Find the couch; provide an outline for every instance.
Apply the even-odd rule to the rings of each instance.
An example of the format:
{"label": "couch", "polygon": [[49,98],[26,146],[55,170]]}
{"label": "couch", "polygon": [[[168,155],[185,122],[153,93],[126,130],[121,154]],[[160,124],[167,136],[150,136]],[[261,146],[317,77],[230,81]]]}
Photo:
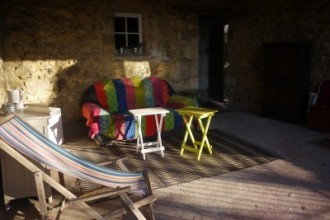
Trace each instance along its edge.
{"label": "couch", "polygon": [[[89,136],[92,140],[101,136],[115,140],[132,140],[137,138],[137,127],[133,116],[127,111],[131,109],[153,107],[162,107],[167,109],[171,112],[164,117],[162,131],[168,131],[183,126],[182,116],[177,113],[175,109],[187,106],[196,106],[195,101],[190,98],[176,94],[168,82],[163,79],[155,77],[149,77],[142,79],[137,77],[129,78],[114,79],[103,81],[98,81],[86,89],[82,98],[82,115],[86,120],[86,125],[89,129]],[[150,137],[156,135],[156,128],[154,116],[147,116],[142,119],[142,132],[144,137]]]}

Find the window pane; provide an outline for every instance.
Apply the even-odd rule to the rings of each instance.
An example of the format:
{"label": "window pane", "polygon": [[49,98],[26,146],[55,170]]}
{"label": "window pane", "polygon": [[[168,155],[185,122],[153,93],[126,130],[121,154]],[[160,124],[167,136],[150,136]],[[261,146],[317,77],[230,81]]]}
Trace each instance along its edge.
{"label": "window pane", "polygon": [[119,49],[121,47],[125,47],[126,45],[126,43],[125,34],[115,34],[115,49]]}
{"label": "window pane", "polygon": [[115,28],[115,32],[125,32],[125,18],[123,17],[115,17],[115,22],[114,24]]}
{"label": "window pane", "polygon": [[128,47],[138,47],[139,43],[139,35],[137,34],[131,34],[129,35],[128,36]]}
{"label": "window pane", "polygon": [[127,20],[127,32],[139,32],[138,18],[134,18],[128,17]]}

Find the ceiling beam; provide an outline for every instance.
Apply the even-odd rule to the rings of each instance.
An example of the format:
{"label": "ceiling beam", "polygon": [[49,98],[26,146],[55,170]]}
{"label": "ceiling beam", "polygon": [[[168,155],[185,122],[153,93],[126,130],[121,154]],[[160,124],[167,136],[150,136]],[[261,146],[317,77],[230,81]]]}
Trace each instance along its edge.
{"label": "ceiling beam", "polygon": [[236,9],[223,7],[205,6],[176,6],[172,5],[172,9],[181,12],[186,12],[195,13],[203,15],[217,15],[225,17],[231,17],[235,16],[244,15],[246,14],[246,11],[241,9]]}

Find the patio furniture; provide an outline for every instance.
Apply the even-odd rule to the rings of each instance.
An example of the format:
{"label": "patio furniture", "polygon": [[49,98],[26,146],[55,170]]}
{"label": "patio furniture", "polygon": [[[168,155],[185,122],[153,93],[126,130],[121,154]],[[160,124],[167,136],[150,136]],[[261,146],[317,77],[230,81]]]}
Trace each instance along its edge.
{"label": "patio furniture", "polygon": [[[146,158],[145,154],[148,153],[159,151],[160,151],[163,158],[164,154],[163,152],[165,149],[162,143],[161,136],[161,132],[163,125],[163,119],[166,114],[170,112],[169,111],[163,108],[157,107],[158,108],[153,108],[133,109],[128,111],[136,118],[137,124],[138,135],[137,142],[137,151],[140,150],[143,156],[143,160],[147,159]],[[150,116],[150,115],[155,117],[155,122],[157,133],[157,141],[155,142],[144,142],[143,140],[142,127],[142,117],[145,116]]]}
{"label": "patio furniture", "polygon": [[[199,161],[201,157],[203,151],[204,145],[208,150],[211,155],[212,153],[212,144],[211,146],[207,137],[207,132],[208,132],[212,117],[218,110],[212,109],[203,108],[195,107],[184,107],[186,108],[177,109],[177,110],[181,116],[182,115],[186,128],[186,132],[185,134],[182,142],[180,154],[183,155],[184,150],[186,150],[197,153],[197,160]],[[194,117],[197,121],[199,126],[200,131],[202,134],[202,140],[200,141],[195,140],[195,138],[192,129],[193,121]],[[187,145],[188,136],[189,136],[192,146]],[[204,125],[202,119],[206,119],[206,123]]]}
{"label": "patio furniture", "polygon": [[205,89],[188,89],[184,90],[181,90],[179,93],[179,94],[190,97],[196,102],[198,107],[202,106],[201,105],[201,99],[204,95],[205,97],[207,96],[207,92],[209,92]]}
{"label": "patio furniture", "polygon": [[[186,130],[182,144],[180,154],[183,155],[184,151],[185,150],[186,150],[197,153],[197,160],[199,161],[201,157],[201,155],[203,151],[204,145],[208,150],[209,154],[212,154],[212,144],[211,146],[207,137],[207,133],[211,122],[211,119],[218,110],[204,108],[194,107],[184,107],[186,108],[177,109],[177,111],[181,115],[182,115],[186,128]],[[201,134],[202,134],[202,140],[200,141],[195,140],[195,138],[192,129],[193,121],[194,117],[197,120]],[[188,136],[189,136],[192,146],[187,145]],[[203,123],[204,118],[206,121],[204,125]]]}
{"label": "patio furniture", "polygon": [[[25,198],[38,195],[34,183],[34,175],[32,174],[13,158],[4,152],[0,151],[3,197],[6,208],[9,208],[9,204],[11,200],[22,198]],[[61,108],[51,107],[41,104],[28,104],[23,108],[14,110],[16,115],[17,115],[31,125],[42,134],[55,143],[62,144],[63,140],[63,133],[61,115]],[[47,197],[50,202],[52,198],[51,190],[49,187],[45,187]],[[0,119],[4,118],[1,115]],[[46,168],[44,172],[47,172]]]}
{"label": "patio furniture", "polygon": [[[126,210],[130,210],[138,219],[146,219],[140,211],[139,208],[144,205],[149,205],[151,210],[151,205],[156,199],[152,192],[146,172],[130,172],[126,170],[121,171],[92,163],[73,154],[48,139],[19,117],[12,114],[0,120],[0,149],[14,158],[20,163],[34,174],[40,206],[40,212],[42,219],[47,219],[48,211],[46,202],[43,182],[48,184],[65,197],[59,209],[61,210],[67,206],[74,204],[86,211],[88,215],[95,219],[110,219],[118,215],[126,214]],[[103,186],[96,190],[78,197],[55,180],[31,161],[71,176]],[[114,196],[119,196],[127,206],[113,212],[102,215],[85,203]],[[133,202],[129,196],[132,192],[139,193],[145,197],[138,201]]]}
{"label": "patio furniture", "polygon": [[[125,78],[101,81],[97,82],[88,88],[83,94],[82,109],[82,114],[86,121],[86,126],[89,127],[89,136],[92,140],[100,135],[108,138],[118,140],[131,140],[136,139],[138,135],[136,122],[133,117],[129,112],[129,110],[141,108],[146,108],[161,107],[166,109],[170,112],[164,118],[164,122],[163,131],[173,130],[183,126],[182,117],[174,109],[190,106],[195,106],[196,104],[193,99],[175,93],[167,81],[156,77],[148,77],[143,79],[137,78]],[[153,116],[142,116],[141,124],[142,134],[145,137],[150,137],[156,135],[157,131],[155,127],[155,120]]]}

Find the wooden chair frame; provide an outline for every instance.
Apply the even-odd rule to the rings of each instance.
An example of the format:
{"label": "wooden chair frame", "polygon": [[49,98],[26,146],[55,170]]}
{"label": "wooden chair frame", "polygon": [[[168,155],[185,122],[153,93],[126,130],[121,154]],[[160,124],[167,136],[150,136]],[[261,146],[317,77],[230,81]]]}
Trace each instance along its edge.
{"label": "wooden chair frame", "polygon": [[[129,196],[130,192],[130,187],[115,188],[103,187],[78,197],[73,193],[63,186],[31,161],[24,155],[12,147],[0,137],[0,149],[16,160],[34,174],[40,207],[40,213],[41,219],[48,219],[48,210],[44,187],[44,183],[46,183],[66,198],[59,207],[60,211],[72,204],[75,204],[88,213],[93,218],[98,220],[109,219],[125,214],[130,211],[140,220],[146,219],[143,214],[139,209],[141,207],[147,205],[149,206],[151,216],[147,219],[154,219],[152,207],[153,203],[156,199],[156,195],[153,195],[152,190],[146,170],[143,173],[148,190],[147,196],[143,197],[141,200],[133,202]],[[85,202],[95,201],[102,198],[106,198],[117,194],[122,200],[127,205],[115,211],[101,215]],[[126,171],[129,171],[120,159],[117,162],[120,168]]]}

